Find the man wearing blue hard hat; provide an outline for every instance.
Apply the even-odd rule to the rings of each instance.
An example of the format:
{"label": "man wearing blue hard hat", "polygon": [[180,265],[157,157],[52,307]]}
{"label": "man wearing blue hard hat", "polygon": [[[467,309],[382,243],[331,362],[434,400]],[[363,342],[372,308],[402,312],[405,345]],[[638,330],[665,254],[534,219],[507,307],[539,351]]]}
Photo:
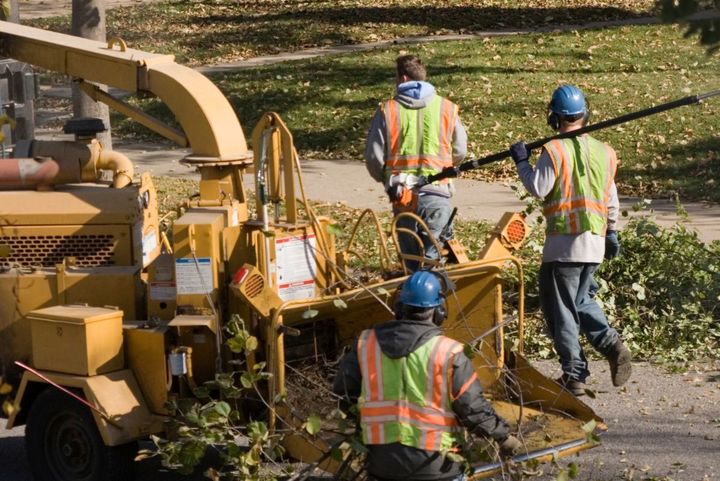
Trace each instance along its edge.
{"label": "man wearing blue hard hat", "polygon": [[[530,153],[522,141],[509,147],[520,178],[528,192],[542,200],[543,213],[547,223],[545,243],[539,277],[539,289],[541,305],[555,349],[560,358],[563,374],[558,382],[575,395],[585,394],[584,383],[589,374],[588,365],[578,337],[582,333],[591,345],[606,357],[610,366],[612,381],[615,386],[622,386],[631,376],[631,353],[621,340],[617,331],[610,326],[601,308],[592,298],[597,287],[592,275],[604,258],[611,259],[619,255],[620,247],[616,229],[619,211],[619,204],[615,180],[617,158],[613,148],[584,133],[578,136],[550,141],[544,145],[534,168],[528,161]],[[547,123],[556,131],[564,133],[579,129],[588,123],[589,113],[583,92],[574,85],[563,85],[554,90],[548,109]]]}
{"label": "man wearing blue hard hat", "polygon": [[447,315],[443,290],[438,275],[430,271],[417,271],[403,284],[395,306],[396,320],[363,331],[352,349],[342,360],[333,387],[334,392],[359,407],[359,418],[362,440],[368,449],[368,470],[372,480],[420,480],[424,481],[459,480],[464,479],[463,466],[443,454],[459,447],[464,429],[474,434],[497,441],[501,455],[513,455],[522,449],[521,441],[509,434],[507,423],[496,414],[492,406],[482,395],[482,388],[470,360],[464,353],[462,344],[441,334],[440,327]]}

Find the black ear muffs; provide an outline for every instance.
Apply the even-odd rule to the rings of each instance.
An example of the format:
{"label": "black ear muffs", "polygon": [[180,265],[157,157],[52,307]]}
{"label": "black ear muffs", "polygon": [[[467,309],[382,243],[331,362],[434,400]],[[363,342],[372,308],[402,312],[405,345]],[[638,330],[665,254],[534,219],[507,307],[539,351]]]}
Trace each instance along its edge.
{"label": "black ear muffs", "polygon": [[559,130],[560,126],[561,119],[559,114],[552,112],[550,112],[547,118],[547,123],[552,129],[556,131]]}
{"label": "black ear muffs", "polygon": [[433,313],[433,322],[436,326],[440,326],[447,318],[448,314],[446,304],[445,296],[443,295],[441,298],[441,303],[435,309]]}
{"label": "black ear muffs", "polygon": [[584,113],[583,118],[583,126],[587,125],[589,122],[590,117],[590,113],[589,108],[587,108]]}

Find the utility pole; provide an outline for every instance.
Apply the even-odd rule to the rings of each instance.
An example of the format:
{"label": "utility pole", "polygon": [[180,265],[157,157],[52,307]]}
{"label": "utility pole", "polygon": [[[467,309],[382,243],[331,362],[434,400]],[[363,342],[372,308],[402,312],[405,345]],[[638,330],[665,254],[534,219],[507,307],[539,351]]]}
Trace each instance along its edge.
{"label": "utility pole", "polygon": [[[73,35],[102,42],[106,42],[106,17],[104,0],[72,0],[72,20],[71,31]],[[93,117],[102,119],[107,129],[105,132],[99,133],[97,137],[105,149],[112,149],[109,110],[107,105],[95,101],[81,91],[77,85],[72,84],[73,112],[75,118]]]}

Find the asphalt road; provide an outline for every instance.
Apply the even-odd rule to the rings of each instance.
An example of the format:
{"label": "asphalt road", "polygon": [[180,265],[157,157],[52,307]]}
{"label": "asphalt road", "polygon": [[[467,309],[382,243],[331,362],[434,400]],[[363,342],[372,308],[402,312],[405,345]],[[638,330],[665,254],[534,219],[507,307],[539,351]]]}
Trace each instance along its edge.
{"label": "asphalt road", "polygon": [[[595,399],[586,398],[587,403],[607,422],[609,430],[601,436],[602,445],[576,456],[561,460],[556,467],[550,464],[539,467],[545,474],[533,479],[548,481],[554,480],[560,469],[573,462],[579,466],[578,481],[710,481],[720,479],[720,361],[699,366],[685,373],[670,373],[664,368],[644,363],[636,364],[631,381],[623,388],[611,387],[606,362],[595,361],[591,364],[593,374],[587,386],[597,394]],[[24,449],[23,428],[0,430],[0,481],[31,481]],[[192,478],[179,476],[162,469],[158,461],[150,459],[138,464],[138,481],[184,481],[206,479],[199,475]],[[557,376],[555,363],[544,362],[536,364],[549,375]]]}

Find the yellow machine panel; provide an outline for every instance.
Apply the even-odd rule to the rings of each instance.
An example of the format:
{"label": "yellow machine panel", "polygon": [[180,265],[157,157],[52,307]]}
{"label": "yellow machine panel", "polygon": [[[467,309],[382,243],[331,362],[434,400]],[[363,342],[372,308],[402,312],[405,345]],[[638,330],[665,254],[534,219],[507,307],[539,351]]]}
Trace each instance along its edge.
{"label": "yellow machine panel", "polygon": [[225,213],[216,210],[192,209],[175,222],[173,226],[173,245],[175,260],[175,277],[177,292],[177,303],[180,309],[184,308],[209,309],[207,296],[217,299],[221,276],[224,272],[224,265],[221,261],[220,250],[221,231],[225,226]]}
{"label": "yellow machine panel", "polygon": [[168,329],[166,325],[161,325],[154,327],[148,327],[146,322],[139,321],[124,322],[125,354],[128,368],[134,373],[147,405],[151,412],[158,414],[167,414],[165,404],[168,398],[168,379],[166,361],[168,339],[166,335]]}
{"label": "yellow machine panel", "polygon": [[32,363],[35,368],[45,370],[87,376],[102,374],[122,369],[124,365],[122,326],[122,311],[111,309],[74,305],[63,305],[33,311],[27,316],[31,323],[32,341]]}
{"label": "yellow machine panel", "polygon": [[4,221],[4,225],[82,225],[113,224],[130,225],[143,220],[142,206],[139,200],[141,192],[138,185],[133,185],[123,189],[112,189],[105,185],[93,184],[58,185],[55,190],[39,192],[33,191],[2,191],[3,201],[0,205],[0,216]]}
{"label": "yellow machine panel", "polygon": [[14,270],[0,273],[0,299],[14,299],[14,302],[0,302],[0,335],[4,341],[0,343],[0,358],[9,373],[14,370],[13,361],[18,360],[28,361],[31,353],[31,343],[30,322],[26,317],[31,311],[56,305],[69,304],[87,304],[91,306],[115,306],[123,312],[126,319],[135,319],[140,313],[142,295],[138,267],[100,267],[84,269],[60,267],[52,270],[46,269],[21,274]]}

